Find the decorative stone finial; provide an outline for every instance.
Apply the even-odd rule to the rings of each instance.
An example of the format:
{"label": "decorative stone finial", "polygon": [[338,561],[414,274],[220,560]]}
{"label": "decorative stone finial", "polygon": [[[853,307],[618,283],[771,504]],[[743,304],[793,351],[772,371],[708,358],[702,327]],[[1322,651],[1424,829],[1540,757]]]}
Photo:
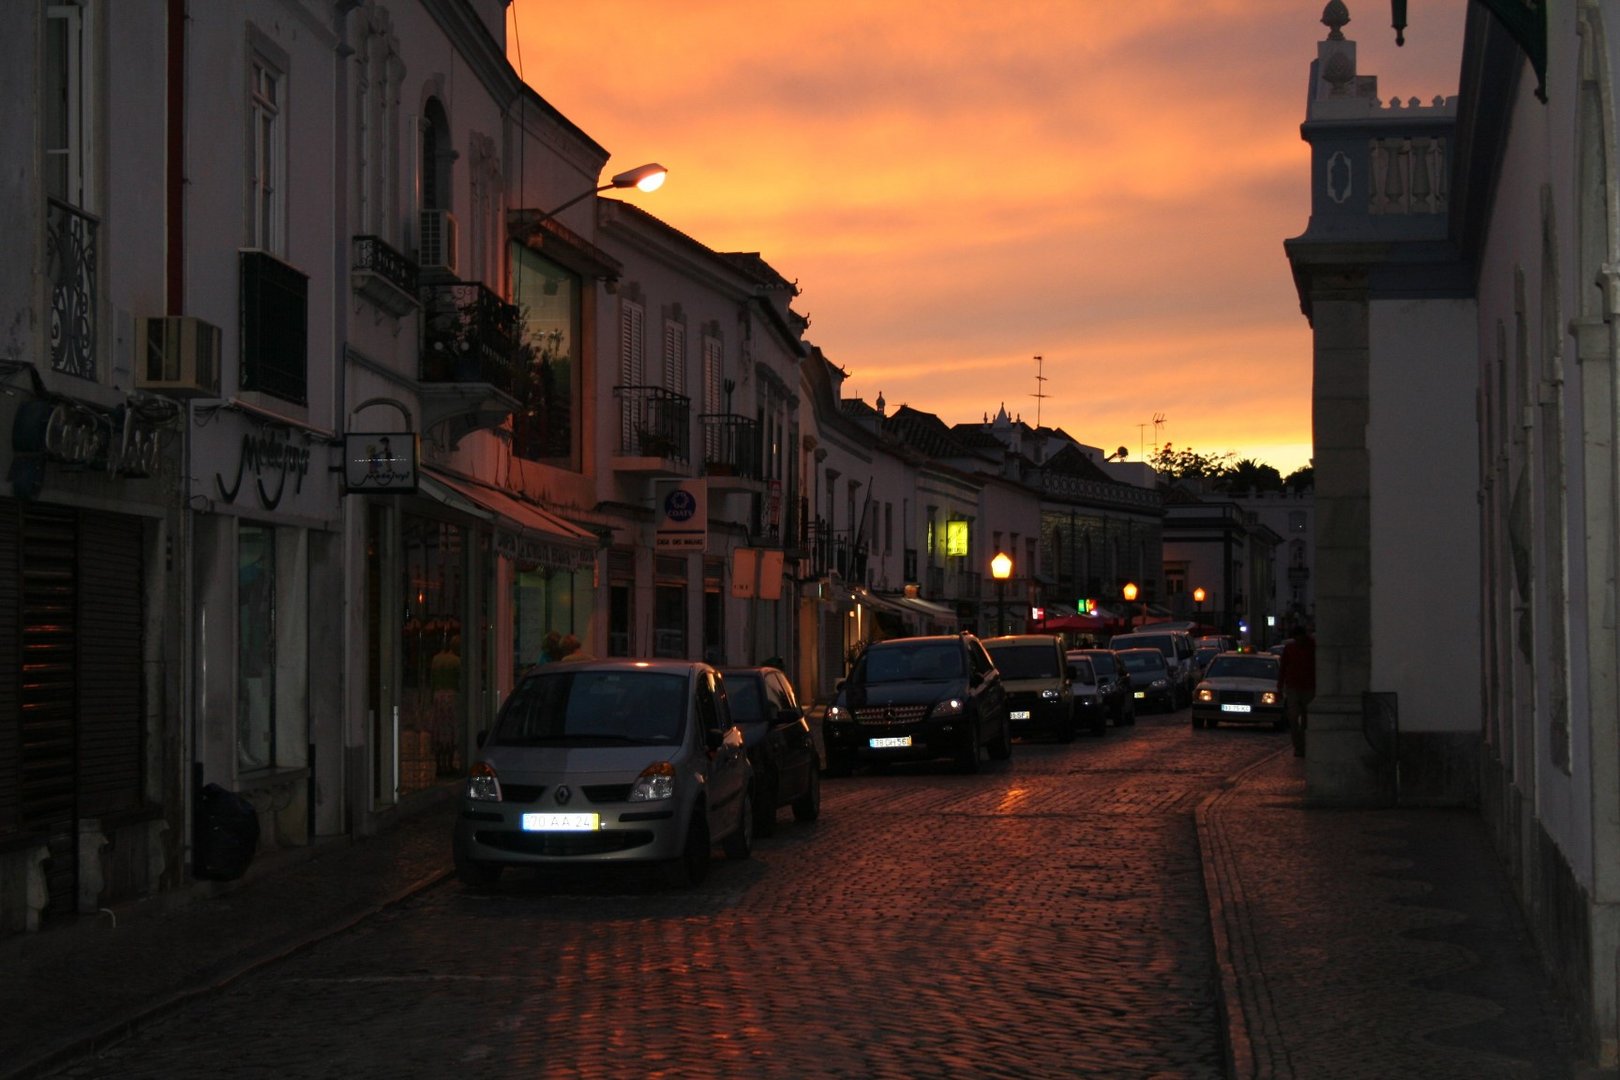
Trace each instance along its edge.
{"label": "decorative stone finial", "polygon": [[1342,29],[1351,21],[1349,11],[1343,0],[1329,0],[1325,7],[1320,22],[1329,28],[1328,40],[1344,40]]}

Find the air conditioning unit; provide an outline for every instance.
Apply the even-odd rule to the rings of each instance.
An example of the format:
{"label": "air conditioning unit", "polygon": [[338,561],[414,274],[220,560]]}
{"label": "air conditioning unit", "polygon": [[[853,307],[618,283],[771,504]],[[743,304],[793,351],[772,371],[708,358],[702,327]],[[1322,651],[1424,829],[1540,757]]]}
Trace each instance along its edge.
{"label": "air conditioning unit", "polygon": [[453,275],[457,274],[457,223],[453,215],[447,210],[421,210],[419,234],[419,265],[422,270],[439,271]]}
{"label": "air conditioning unit", "polygon": [[160,317],[141,317],[136,323],[135,346],[135,382],[138,389],[182,397],[220,397],[221,330],[217,327],[196,317]]}

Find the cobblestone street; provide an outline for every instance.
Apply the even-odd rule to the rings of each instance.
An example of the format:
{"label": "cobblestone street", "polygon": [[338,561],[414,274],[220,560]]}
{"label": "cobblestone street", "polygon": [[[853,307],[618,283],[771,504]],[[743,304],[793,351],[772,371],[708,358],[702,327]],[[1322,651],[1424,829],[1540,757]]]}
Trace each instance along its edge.
{"label": "cobblestone street", "polygon": [[1111,1075],[1217,1077],[1222,1073],[1221,1023],[1192,810],[1227,777],[1278,746],[1271,731],[1192,732],[1182,712],[1066,744],[1020,743],[1011,762],[962,776],[945,764],[900,766],[825,785],[822,820],[807,826],[785,819],[748,862],[717,862],[706,884],[690,892],[669,891],[646,873],[597,874],[583,880],[510,873],[490,896],[449,881],[189,1007],[57,1075],[79,1077],[318,1077],[486,1075],[1013,1076]]}

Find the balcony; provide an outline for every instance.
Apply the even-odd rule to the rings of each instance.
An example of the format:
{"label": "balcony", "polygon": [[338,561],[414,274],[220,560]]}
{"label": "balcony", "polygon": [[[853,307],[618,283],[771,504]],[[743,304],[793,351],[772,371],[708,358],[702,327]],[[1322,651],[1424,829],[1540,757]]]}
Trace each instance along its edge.
{"label": "balcony", "polygon": [[47,199],[47,270],[50,287],[49,339],[52,370],[92,380],[96,379],[98,267],[99,261],[98,237],[100,220],[56,199]]}
{"label": "balcony", "polygon": [[518,308],[506,302],[479,282],[439,282],[420,285],[417,292],[423,311],[419,390],[424,410],[423,431],[445,424],[451,446],[473,430],[497,428],[519,405],[516,395],[519,367],[525,354],[521,342],[521,321]]}
{"label": "balcony", "polygon": [[697,417],[703,454],[703,474],[710,478],[710,491],[762,491],[759,446],[759,423],[754,419],[734,414],[701,414]]}
{"label": "balcony", "polygon": [[850,530],[831,530],[825,519],[818,519],[809,523],[806,533],[806,548],[812,576],[820,577],[835,572],[843,581],[865,584],[868,548],[864,540],[857,545]]}
{"label": "balcony", "polygon": [[613,456],[612,468],[622,472],[670,476],[691,476],[690,417],[690,398],[659,386],[628,385],[613,387],[613,394],[619,405],[619,433]]}
{"label": "balcony", "polygon": [[357,235],[352,238],[351,283],[355,292],[395,318],[409,314],[418,308],[418,269],[415,263],[378,237],[370,235]]}

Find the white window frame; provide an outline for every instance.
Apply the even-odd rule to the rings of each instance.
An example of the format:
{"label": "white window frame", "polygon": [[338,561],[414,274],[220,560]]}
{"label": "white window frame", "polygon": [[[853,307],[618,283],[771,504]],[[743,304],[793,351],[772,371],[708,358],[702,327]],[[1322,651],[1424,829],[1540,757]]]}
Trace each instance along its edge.
{"label": "white window frame", "polygon": [[[94,196],[91,148],[91,134],[94,129],[92,110],[94,98],[87,85],[92,66],[89,58],[93,55],[91,29],[93,24],[87,4],[82,2],[62,2],[49,5],[46,10],[48,43],[53,23],[62,23],[65,29],[66,47],[63,58],[66,68],[61,74],[60,85],[67,98],[64,107],[65,130],[55,133],[49,130],[49,109],[42,120],[43,149],[47,189],[53,196],[82,209],[91,209]],[[56,190],[54,159],[66,159],[65,190]],[[54,82],[50,68],[50,47],[46,44],[47,84]],[[56,91],[51,84],[43,91],[48,95]]]}
{"label": "white window frame", "polygon": [[288,63],[285,55],[255,34],[249,48],[247,79],[248,146],[247,151],[247,247],[260,249],[284,259],[286,254],[286,191],[289,101]]}

